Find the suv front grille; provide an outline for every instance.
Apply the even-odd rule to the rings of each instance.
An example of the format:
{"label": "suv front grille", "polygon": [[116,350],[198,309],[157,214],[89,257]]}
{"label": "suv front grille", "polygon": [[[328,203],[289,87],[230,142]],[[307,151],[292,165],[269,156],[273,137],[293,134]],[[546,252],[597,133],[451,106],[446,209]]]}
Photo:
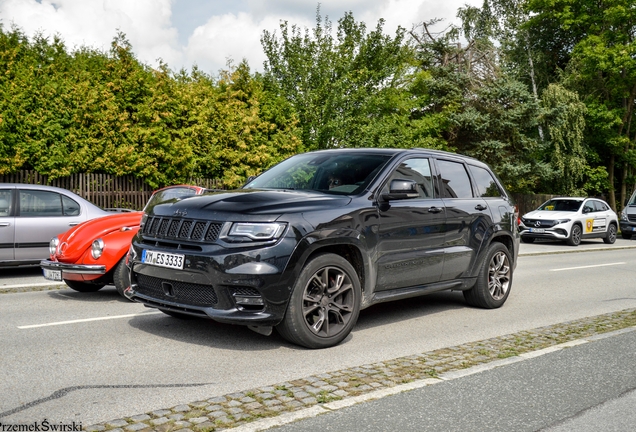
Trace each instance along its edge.
{"label": "suv front grille", "polygon": [[175,281],[166,280],[141,274],[136,274],[137,280],[137,292],[155,299],[195,306],[208,306],[218,304],[218,297],[212,286]]}
{"label": "suv front grille", "polygon": [[205,221],[191,220],[180,218],[163,217],[157,216],[150,216],[144,225],[142,233],[145,236],[163,239],[182,241],[215,242],[219,236],[222,227],[222,223],[212,221],[212,222]]}
{"label": "suv front grille", "polygon": [[629,214],[628,216],[628,220],[631,222],[636,222],[636,214]]}

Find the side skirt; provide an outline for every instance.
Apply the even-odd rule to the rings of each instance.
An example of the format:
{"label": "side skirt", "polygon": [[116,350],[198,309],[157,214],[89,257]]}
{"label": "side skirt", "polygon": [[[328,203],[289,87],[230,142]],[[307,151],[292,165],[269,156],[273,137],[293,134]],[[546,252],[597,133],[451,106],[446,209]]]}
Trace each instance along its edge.
{"label": "side skirt", "polygon": [[367,307],[379,303],[420,296],[443,290],[467,290],[473,287],[476,281],[476,278],[467,278],[465,279],[459,279],[420,286],[410,287],[377,292],[373,296],[368,303],[366,301],[363,307]]}

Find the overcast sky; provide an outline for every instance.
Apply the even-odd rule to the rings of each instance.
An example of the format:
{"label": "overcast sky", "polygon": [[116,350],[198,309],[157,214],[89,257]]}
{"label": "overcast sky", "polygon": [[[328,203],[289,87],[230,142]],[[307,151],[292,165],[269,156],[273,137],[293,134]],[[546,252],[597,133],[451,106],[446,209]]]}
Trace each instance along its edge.
{"label": "overcast sky", "polygon": [[207,73],[215,74],[226,65],[228,57],[236,63],[246,57],[252,70],[262,70],[265,57],[259,41],[263,30],[278,31],[281,19],[302,28],[314,26],[317,6],[320,2],[321,14],[328,17],[335,24],[348,11],[352,11],[355,19],[366,23],[368,28],[374,28],[380,18],[386,19],[385,32],[393,35],[398,24],[410,30],[414,24],[434,18],[443,18],[445,23],[457,23],[456,16],[457,9],[466,4],[481,6],[484,0],[323,0],[319,2],[314,0],[0,0],[0,21],[5,31],[15,24],[30,37],[39,32],[48,37],[59,34],[69,49],[84,45],[107,51],[118,30],[126,34],[138,59],[155,67],[161,58],[173,71],[182,68],[190,69],[194,63]]}

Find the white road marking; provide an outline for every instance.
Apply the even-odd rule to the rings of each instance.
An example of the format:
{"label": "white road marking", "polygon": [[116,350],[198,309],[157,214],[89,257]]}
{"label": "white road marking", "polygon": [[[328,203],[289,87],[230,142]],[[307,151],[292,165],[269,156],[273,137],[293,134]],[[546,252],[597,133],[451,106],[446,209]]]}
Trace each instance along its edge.
{"label": "white road marking", "polygon": [[62,286],[67,285],[63,282],[53,282],[45,281],[43,282],[34,283],[28,284],[22,284],[6,285],[0,286],[0,290],[4,290],[18,288],[35,287],[58,286]]}
{"label": "white road marking", "polygon": [[624,262],[619,262],[615,263],[611,263],[594,265],[593,265],[574,267],[564,268],[554,269],[550,269],[550,271],[558,271],[573,270],[589,268],[602,267],[607,266],[622,265],[627,264]]}
{"label": "white road marking", "polygon": [[20,326],[16,327],[19,329],[28,329],[44,327],[71,324],[88,322],[108,320],[125,318],[129,318],[137,316],[142,316],[163,313],[159,311],[147,312],[142,313],[112,316],[83,319],[64,321],[32,325]]}

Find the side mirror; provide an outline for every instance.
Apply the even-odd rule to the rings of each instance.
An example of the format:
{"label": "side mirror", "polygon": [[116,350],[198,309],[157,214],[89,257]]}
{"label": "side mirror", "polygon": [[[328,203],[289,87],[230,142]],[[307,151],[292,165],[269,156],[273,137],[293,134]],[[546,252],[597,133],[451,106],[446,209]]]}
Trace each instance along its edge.
{"label": "side mirror", "polygon": [[414,180],[395,179],[391,181],[389,189],[391,192],[382,194],[382,199],[386,201],[395,200],[400,200],[420,197],[417,191],[417,184]]}

